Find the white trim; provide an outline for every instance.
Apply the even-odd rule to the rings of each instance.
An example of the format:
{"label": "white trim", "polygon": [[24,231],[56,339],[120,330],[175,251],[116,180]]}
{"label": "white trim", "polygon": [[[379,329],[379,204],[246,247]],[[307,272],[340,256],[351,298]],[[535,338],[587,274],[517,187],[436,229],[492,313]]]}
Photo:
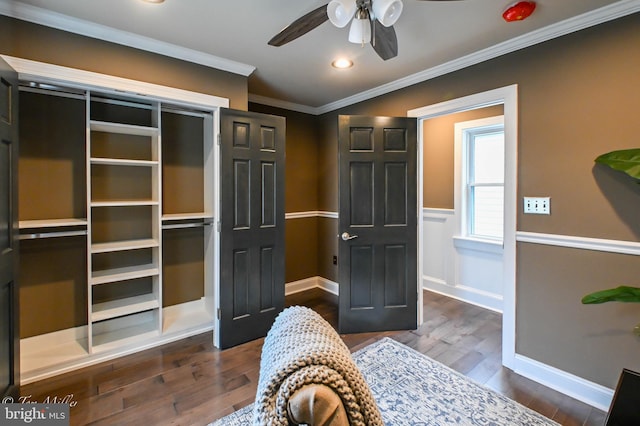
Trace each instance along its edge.
{"label": "white trim", "polygon": [[298,219],[305,218],[320,217],[327,218],[338,219],[338,212],[318,211],[307,211],[305,212],[293,212],[285,214],[285,219]]}
{"label": "white trim", "polygon": [[503,310],[503,298],[495,294],[487,292],[466,286],[451,286],[443,280],[425,275],[422,276],[422,289],[436,293],[467,303],[502,314]]}
{"label": "white trim", "polygon": [[503,255],[504,251],[502,242],[463,236],[457,236],[453,235],[453,243],[454,247],[469,250],[498,255]]}
{"label": "white trim", "polygon": [[337,283],[322,277],[318,277],[318,284],[319,288],[336,296],[339,296],[339,284]]}
{"label": "white trim", "polygon": [[607,413],[613,397],[614,391],[598,384],[588,381],[582,378],[548,365],[518,354],[515,358],[512,370],[520,375],[527,377],[535,381],[594,407]]}
{"label": "white trim", "polygon": [[18,74],[21,80],[35,80],[42,83],[49,83],[87,90],[91,89],[139,98],[149,96],[161,101],[166,101],[172,104],[184,103],[194,107],[199,106],[207,108],[229,107],[229,100],[225,98],[134,80],[93,72],[3,55],[0,55]]}
{"label": "white trim", "polygon": [[358,103],[404,88],[507,54],[556,38],[629,15],[640,11],[640,0],[622,0],[598,9],[585,13],[528,33],[434,67],[416,73],[377,87],[319,107],[306,107],[297,110],[295,104],[260,96],[260,103],[306,113],[319,115]]}
{"label": "white trim", "polygon": [[[505,208],[504,227],[505,231],[503,241],[504,246],[503,263],[504,291],[503,295],[502,364],[509,368],[513,365],[516,348],[516,341],[515,337],[516,329],[515,313],[516,305],[515,289],[516,283],[516,244],[517,188],[518,100],[518,89],[516,84],[444,102],[411,110],[406,114],[410,117],[416,117],[422,120],[442,115],[493,105],[504,104],[505,160]],[[422,233],[419,237],[419,246],[424,243]],[[418,191],[422,190],[421,183]]]}
{"label": "white trim", "polygon": [[324,211],[320,211],[316,213],[318,213],[318,217],[334,219],[339,219],[339,213],[337,212]]}
{"label": "white trim", "polygon": [[254,72],[255,66],[249,65],[191,49],[121,30],[58,13],[17,1],[5,0],[0,0],[0,14],[41,25],[77,34],[166,56],[171,57],[244,76],[249,76]]}
{"label": "white trim", "polygon": [[519,231],[516,235],[518,242],[522,242],[580,249],[632,255],[640,256],[640,242],[625,241],[582,237]]}
{"label": "white trim", "polygon": [[455,211],[453,209],[435,208],[426,208],[426,207],[422,209],[423,213],[423,218],[434,218],[446,220],[447,218],[455,215]]}
{"label": "white trim", "polygon": [[339,292],[339,284],[319,276],[317,276],[297,281],[291,282],[285,284],[285,294],[286,296],[318,288],[334,295],[338,296]]}

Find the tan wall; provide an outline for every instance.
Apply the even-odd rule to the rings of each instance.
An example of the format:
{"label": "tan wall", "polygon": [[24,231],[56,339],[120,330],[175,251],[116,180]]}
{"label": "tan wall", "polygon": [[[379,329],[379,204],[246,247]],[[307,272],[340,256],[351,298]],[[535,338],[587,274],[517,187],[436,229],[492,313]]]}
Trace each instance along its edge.
{"label": "tan wall", "polygon": [[623,367],[640,370],[639,346],[640,338],[632,336],[631,329],[640,322],[639,304],[612,303],[597,305],[582,305],[578,302],[585,294],[626,283],[640,286],[640,259],[636,256],[523,243],[518,243],[517,277],[518,283],[516,298],[525,302],[517,305],[517,332],[523,336],[517,341],[517,352],[613,389]]}
{"label": "tan wall", "polygon": [[[337,207],[337,114],[354,114],[405,116],[408,110],[513,84],[518,84],[519,107],[518,202],[518,230],[543,233],[633,241],[640,241],[640,187],[625,177],[594,165],[593,158],[611,150],[638,147],[637,113],[640,96],[640,57],[637,47],[640,43],[640,13],[629,16],[516,52],[319,117],[323,129],[319,148],[320,208],[335,211]],[[579,299],[586,292],[619,284],[639,285],[640,261],[635,257],[601,253],[593,260],[590,252],[578,251],[581,255],[571,258],[569,249],[558,250],[548,246],[536,246],[535,250],[521,246],[518,253],[517,345],[519,353],[609,387],[613,386],[621,367],[640,369],[640,359],[630,360],[630,354],[637,354],[640,343],[629,331],[638,319],[627,319],[629,306],[613,304],[598,312],[599,307],[583,307]],[[522,215],[521,198],[525,196],[551,196],[551,216]],[[332,253],[335,235],[322,231],[319,235],[319,258],[324,259]],[[553,302],[553,318],[564,325],[558,328],[549,322],[549,304],[543,303],[542,296],[552,297],[560,288],[565,296]],[[558,266],[566,259],[569,265],[567,271],[552,269],[537,280],[541,268],[551,257]],[[623,281],[608,280],[604,275],[579,273],[582,264],[601,271],[611,271]],[[592,324],[583,320],[590,313],[600,317],[599,334],[592,333]],[[576,342],[576,336],[589,336],[589,351],[584,350],[585,344]],[[601,366],[604,352],[609,366],[603,370]],[[615,335],[617,344],[611,347],[611,335]],[[621,322],[629,328],[622,331]]]}
{"label": "tan wall", "polygon": [[[286,155],[285,212],[290,213],[318,211],[318,176],[317,161],[318,143],[317,120],[314,116],[258,104],[250,103],[249,107],[250,111],[282,116],[286,117]],[[292,282],[318,276],[318,217],[287,219],[285,240],[286,248],[286,265],[285,282]]]}
{"label": "tan wall", "polygon": [[318,141],[317,122],[314,116],[259,104],[249,103],[249,111],[286,117],[286,166],[285,209],[287,213],[297,212],[314,211],[318,209],[318,182],[317,161]]}
{"label": "tan wall", "polygon": [[232,108],[246,110],[248,102],[247,77],[127,47],[18,20],[0,15],[0,53],[12,56],[142,81],[228,98]]}
{"label": "tan wall", "polygon": [[455,123],[502,115],[504,108],[500,105],[436,117],[423,122],[423,206],[431,208],[454,209],[454,160],[455,134],[454,129]]}

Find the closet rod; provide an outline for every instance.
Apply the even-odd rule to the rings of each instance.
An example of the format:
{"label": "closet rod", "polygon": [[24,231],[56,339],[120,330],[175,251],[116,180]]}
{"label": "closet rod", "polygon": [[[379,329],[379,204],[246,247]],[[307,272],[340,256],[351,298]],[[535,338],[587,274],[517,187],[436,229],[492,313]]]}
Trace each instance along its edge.
{"label": "closet rod", "polygon": [[76,236],[84,236],[88,235],[87,230],[82,230],[78,231],[54,232],[31,233],[27,234],[20,234],[19,239],[22,240],[34,239],[49,238],[65,237]]}
{"label": "closet rod", "polygon": [[86,100],[86,94],[77,93],[64,91],[64,88],[59,87],[55,86],[48,86],[38,87],[22,85],[18,87],[20,92],[27,92],[46,95],[53,96],[68,98],[79,100]]}

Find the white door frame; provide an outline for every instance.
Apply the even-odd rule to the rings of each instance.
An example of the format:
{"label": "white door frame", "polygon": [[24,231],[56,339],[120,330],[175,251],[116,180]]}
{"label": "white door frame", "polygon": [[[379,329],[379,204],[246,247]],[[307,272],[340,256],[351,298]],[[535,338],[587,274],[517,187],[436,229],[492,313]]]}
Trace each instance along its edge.
{"label": "white door frame", "polygon": [[[422,218],[423,202],[423,126],[421,125],[424,120],[448,114],[501,104],[504,106],[505,157],[504,244],[503,270],[504,274],[504,288],[502,332],[502,365],[513,370],[515,364],[516,302],[516,256],[517,204],[517,161],[518,125],[517,84],[496,89],[414,109],[407,112],[407,116],[417,118],[419,122],[418,131],[418,208],[419,213],[418,228],[418,270],[421,276],[423,267],[423,222]],[[419,291],[418,325],[422,323],[422,291]],[[422,276],[419,280],[419,288],[421,289]]]}

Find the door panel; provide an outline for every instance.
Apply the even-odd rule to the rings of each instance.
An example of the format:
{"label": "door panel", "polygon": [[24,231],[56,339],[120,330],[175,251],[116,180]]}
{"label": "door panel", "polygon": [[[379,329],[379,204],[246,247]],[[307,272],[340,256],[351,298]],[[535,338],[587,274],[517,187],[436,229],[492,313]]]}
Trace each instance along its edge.
{"label": "door panel", "polygon": [[221,265],[220,288],[220,346],[226,348],[262,337],[266,334],[278,313],[284,308],[284,195],[285,119],[280,117],[224,109],[221,114],[221,203],[221,214],[220,257]]}
{"label": "door panel", "polygon": [[339,227],[339,328],[342,333],[361,332],[417,328],[417,293],[418,289],[417,258],[417,119],[403,118],[339,116],[339,148],[340,190]]}
{"label": "door panel", "polygon": [[17,309],[17,292],[15,278],[15,274],[18,252],[17,241],[17,169],[18,125],[17,121],[18,91],[17,74],[0,58],[0,395],[17,392],[19,372],[19,343]]}

